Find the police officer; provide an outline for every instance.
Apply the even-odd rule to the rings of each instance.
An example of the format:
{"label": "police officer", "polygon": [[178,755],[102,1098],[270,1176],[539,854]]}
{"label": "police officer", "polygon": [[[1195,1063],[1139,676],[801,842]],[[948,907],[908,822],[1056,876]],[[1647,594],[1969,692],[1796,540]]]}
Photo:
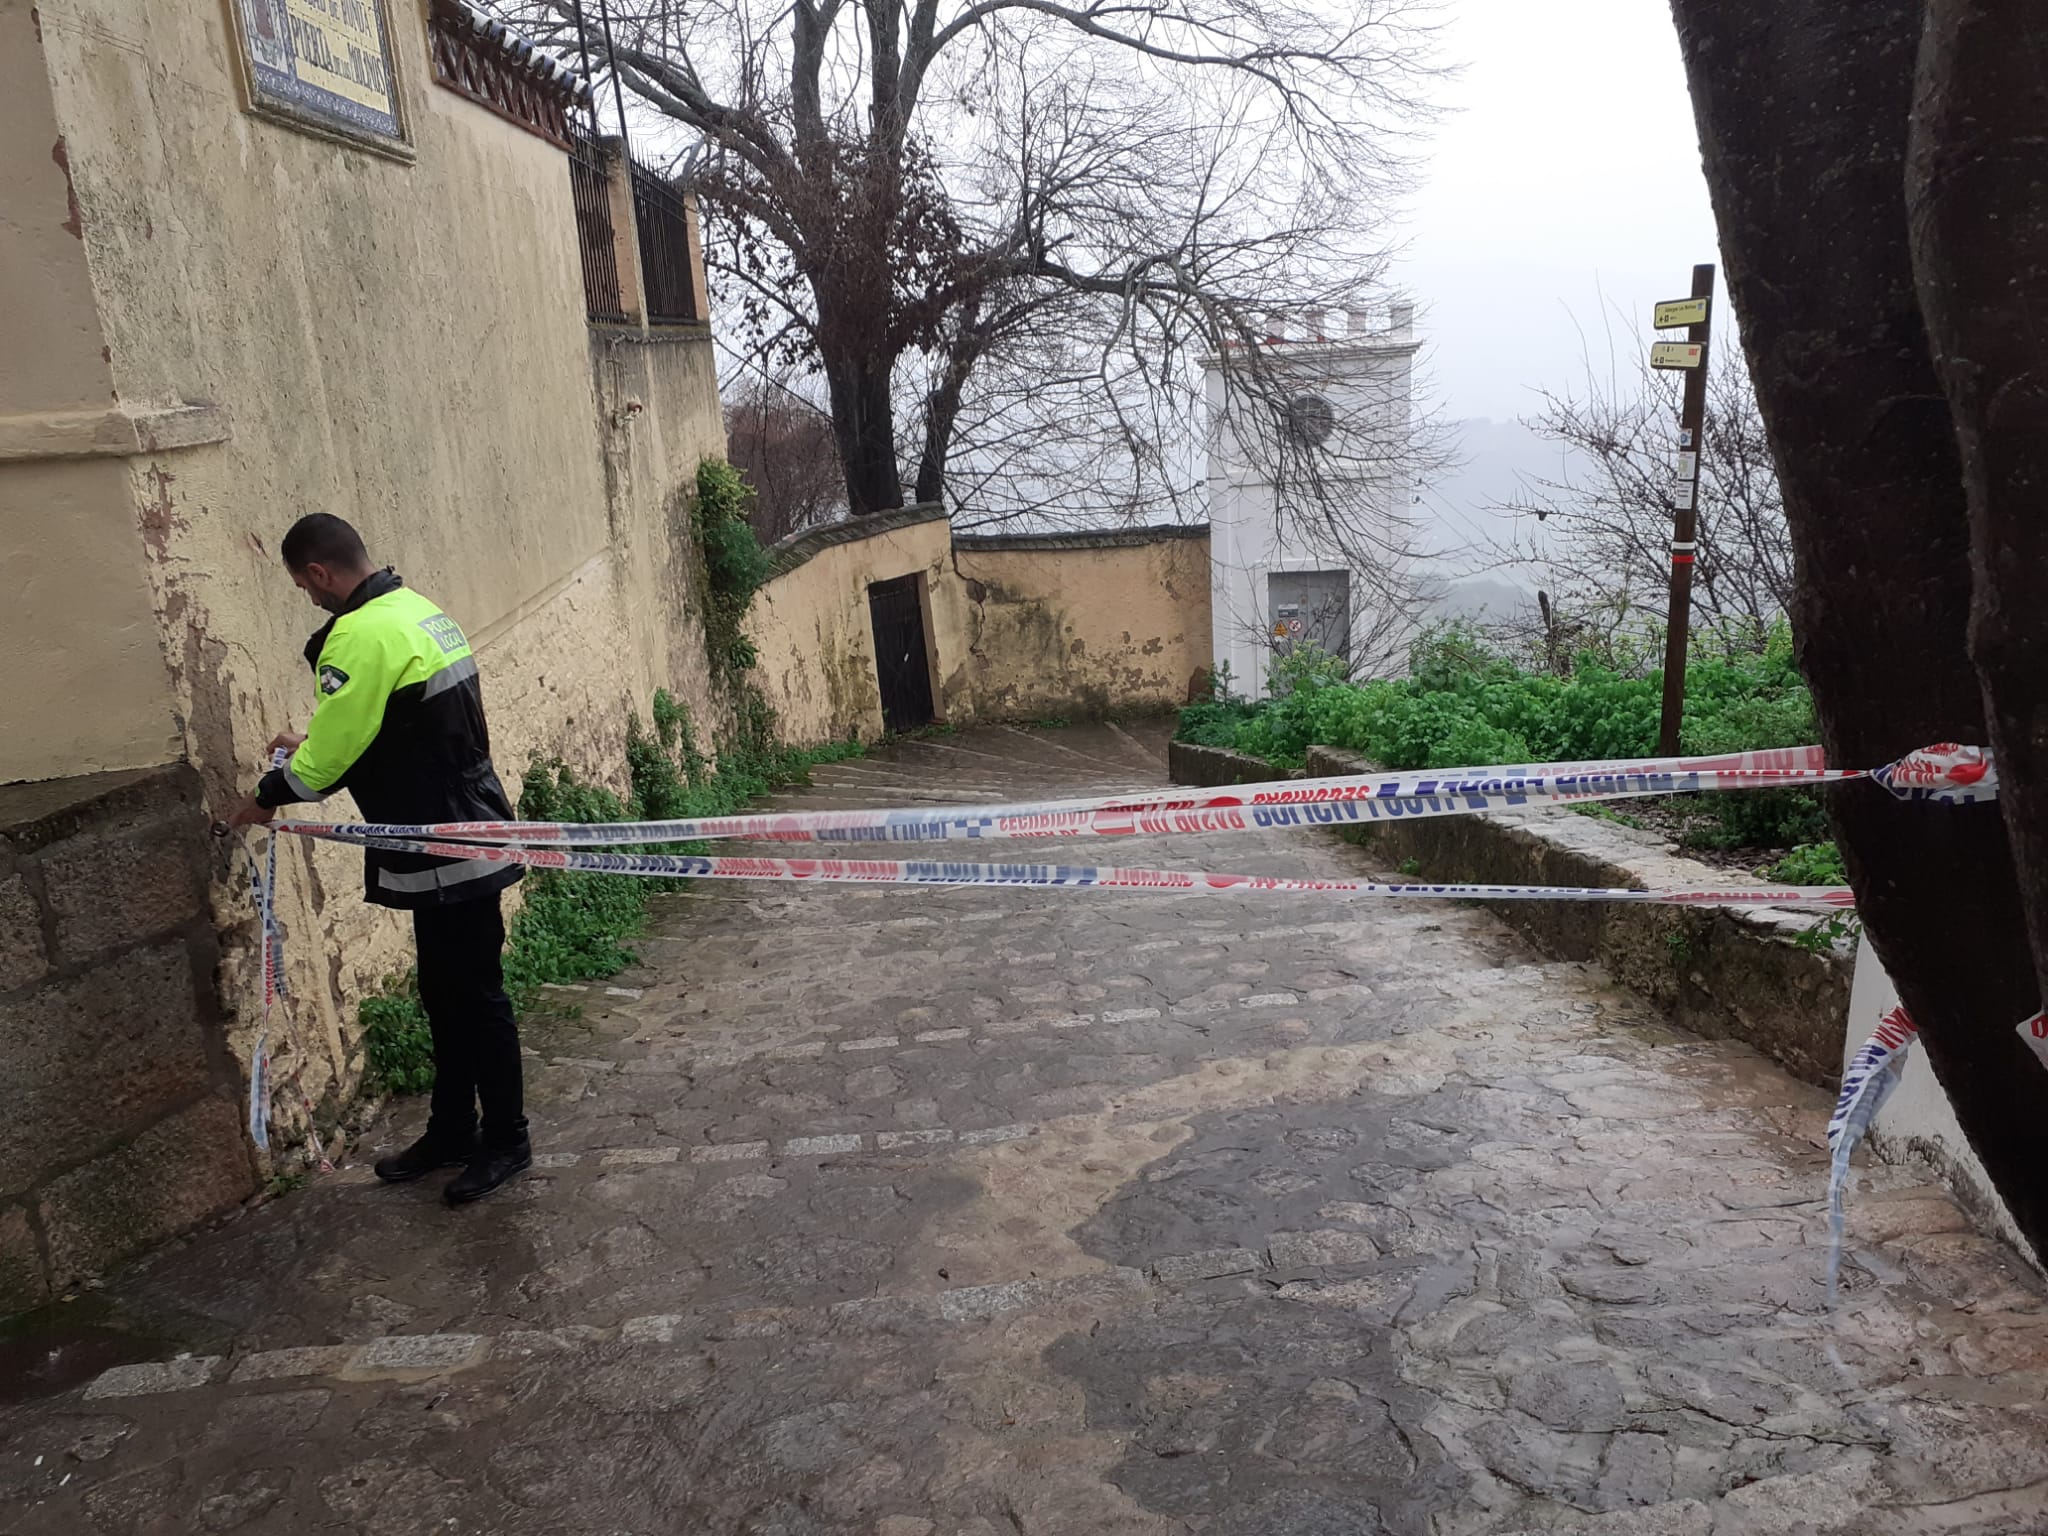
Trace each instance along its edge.
{"label": "police officer", "polygon": [[[402,824],[511,819],[512,809],[491,762],[477,663],[461,627],[387,569],[373,568],[359,533],[339,516],[312,513],[293,524],[280,549],[292,581],[331,617],[304,648],[319,694],[306,734],[281,734],[270,745],[292,750],[288,763],[265,774],[253,796],[228,819],[232,827],[270,822],[278,807],[348,790],[366,821]],[[394,1183],[414,1180],[440,1167],[463,1166],[443,1192],[453,1205],[479,1199],[531,1165],[516,1018],[503,986],[501,893],[522,874],[515,865],[365,849],[366,900],[413,912],[420,996],[431,1025],[436,1077],[426,1133],[401,1152],[376,1162],[378,1178]]]}

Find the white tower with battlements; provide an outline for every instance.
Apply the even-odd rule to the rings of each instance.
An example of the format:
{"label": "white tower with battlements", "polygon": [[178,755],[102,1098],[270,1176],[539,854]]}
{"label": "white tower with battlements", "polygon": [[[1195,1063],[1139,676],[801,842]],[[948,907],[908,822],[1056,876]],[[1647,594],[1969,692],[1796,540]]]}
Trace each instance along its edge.
{"label": "white tower with battlements", "polygon": [[1208,464],[1214,656],[1238,694],[1264,697],[1272,659],[1306,643],[1365,665],[1369,637],[1384,635],[1393,616],[1385,612],[1389,572],[1400,559],[1399,540],[1382,535],[1405,519],[1412,498],[1411,421],[1413,360],[1417,350],[1411,304],[1395,303],[1382,312],[1345,311],[1340,332],[1324,310],[1273,318],[1257,359],[1235,354],[1207,360]]}

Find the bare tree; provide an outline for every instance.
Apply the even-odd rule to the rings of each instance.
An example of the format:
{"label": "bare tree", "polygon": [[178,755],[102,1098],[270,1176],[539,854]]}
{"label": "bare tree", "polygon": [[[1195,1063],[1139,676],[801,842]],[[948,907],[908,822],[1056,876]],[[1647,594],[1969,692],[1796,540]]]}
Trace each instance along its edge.
{"label": "bare tree", "polygon": [[727,390],[724,412],[729,458],[757,493],[750,519],[757,536],[765,545],[831,518],[844,506],[844,487],[830,420],[815,404],[773,378],[751,378]]}
{"label": "bare tree", "polygon": [[[777,0],[612,0],[609,26],[589,39],[638,104],[697,137],[690,174],[712,215],[711,258],[759,348],[822,373],[852,513],[900,505],[908,460],[920,499],[943,498],[965,433],[986,476],[1020,443],[998,408],[1043,366],[1041,399],[1055,401],[1109,507],[1148,505],[1162,481],[1192,486],[1161,428],[1199,387],[1194,358],[1234,345],[1243,398],[1276,415],[1283,406],[1257,348],[1268,307],[1340,304],[1377,270],[1371,218],[1400,181],[1426,63],[1427,0],[1371,0],[1340,7],[1285,0]],[[575,41],[577,0],[499,0],[525,29],[560,47]],[[1032,475],[1057,479],[1058,457],[1040,454]],[[916,424],[899,433],[899,398]]]}
{"label": "bare tree", "polygon": [[1999,804],[1946,808],[1900,803],[1863,785],[1833,791],[1829,808],[1870,941],[1898,988],[1972,1147],[2034,1250],[2048,1256],[2048,1131],[2040,1066],[2013,1026],[2040,1008],[2048,965],[2048,767],[2042,752],[2048,625],[2042,573],[2043,315],[2048,315],[2048,219],[2035,192],[2048,121],[2048,40],[2032,0],[1673,0],[1732,294],[1779,474],[1798,565],[1791,612],[1800,663],[1832,761],[1874,766],[1933,741],[1989,742],[2000,759]]}
{"label": "bare tree", "polygon": [[[1616,655],[1664,624],[1676,506],[1673,497],[1680,384],[1676,376],[1639,365],[1617,380],[1603,381],[1589,367],[1582,394],[1542,393],[1543,408],[1527,423],[1536,433],[1568,450],[1557,478],[1531,478],[1510,502],[1495,509],[1514,519],[1511,533],[1486,555],[1491,563],[1530,572],[1539,588],[1539,612],[1506,620],[1508,638],[1555,670],[1568,669],[1573,655],[1586,644]],[[1709,383],[1698,496],[1693,598],[1694,641],[1730,655],[1763,650],[1771,624],[1788,613],[1794,586],[1791,540],[1764,424],[1742,359],[1730,349],[1717,357]],[[1647,665],[1656,662],[1651,650],[1636,644]]]}

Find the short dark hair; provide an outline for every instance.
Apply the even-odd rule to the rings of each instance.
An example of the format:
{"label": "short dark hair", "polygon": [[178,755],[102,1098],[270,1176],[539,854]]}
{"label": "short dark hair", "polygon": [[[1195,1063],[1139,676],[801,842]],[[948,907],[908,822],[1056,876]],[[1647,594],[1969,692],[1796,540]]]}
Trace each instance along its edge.
{"label": "short dark hair", "polygon": [[344,519],[329,513],[313,513],[300,518],[287,532],[279,549],[288,569],[300,571],[315,563],[349,569],[368,564],[368,553],[363,540],[355,528]]}

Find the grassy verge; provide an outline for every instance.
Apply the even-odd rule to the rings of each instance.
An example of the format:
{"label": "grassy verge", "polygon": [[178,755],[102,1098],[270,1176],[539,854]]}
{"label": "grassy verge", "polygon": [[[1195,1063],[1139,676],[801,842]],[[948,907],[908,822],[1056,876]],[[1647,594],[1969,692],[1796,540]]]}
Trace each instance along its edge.
{"label": "grassy verge", "polygon": [[[773,745],[757,693],[747,696],[738,738],[721,749],[715,773],[695,741],[686,711],[664,692],[656,694],[652,732],[633,721],[626,754],[631,795],[624,801],[602,786],[586,782],[560,760],[535,760],[526,772],[518,802],[520,819],[581,822],[682,819],[729,814],[773,790],[807,781],[812,766],[861,753],[858,742],[799,749]],[[542,987],[612,976],[637,959],[628,942],[641,931],[657,883],[635,877],[534,870],[523,881],[524,902],[509,928],[505,956],[506,989],[522,1014],[533,1007]],[[432,1086],[431,1038],[413,974],[409,971],[360,1003],[368,1084],[374,1091],[416,1094]],[[634,851],[694,851],[698,845],[637,846]]]}

